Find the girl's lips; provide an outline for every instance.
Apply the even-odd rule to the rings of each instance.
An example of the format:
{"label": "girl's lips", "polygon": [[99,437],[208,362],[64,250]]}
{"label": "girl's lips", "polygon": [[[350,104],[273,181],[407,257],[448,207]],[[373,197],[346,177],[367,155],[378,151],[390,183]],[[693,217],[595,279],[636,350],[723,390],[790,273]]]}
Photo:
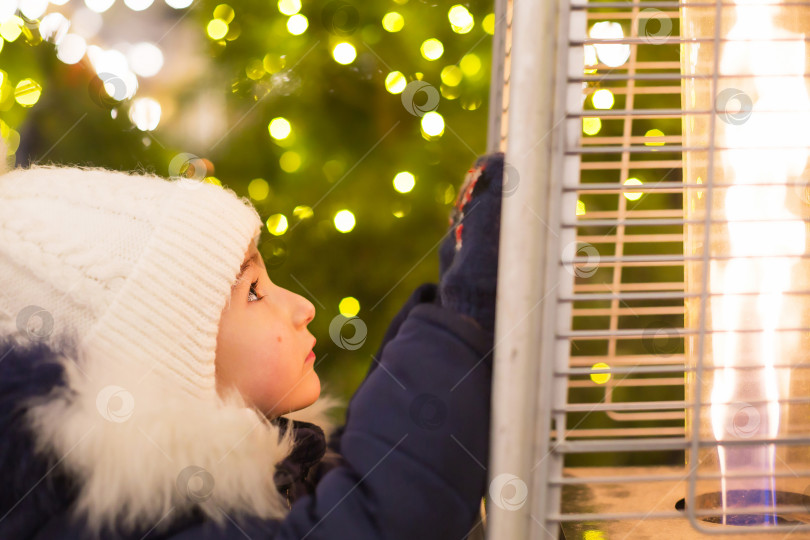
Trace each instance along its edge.
{"label": "girl's lips", "polygon": [[315,351],[310,351],[310,352],[305,361],[307,362],[311,362],[315,360],[316,356],[314,352]]}

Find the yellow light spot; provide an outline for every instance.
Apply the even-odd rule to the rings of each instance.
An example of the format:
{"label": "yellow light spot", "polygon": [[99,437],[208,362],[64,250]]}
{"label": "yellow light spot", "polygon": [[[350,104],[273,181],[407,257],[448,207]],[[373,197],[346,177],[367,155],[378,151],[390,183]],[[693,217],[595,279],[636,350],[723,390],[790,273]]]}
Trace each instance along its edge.
{"label": "yellow light spot", "polygon": [[268,126],[269,133],[274,139],[279,140],[285,139],[291,134],[291,125],[289,121],[281,116],[276,118],[272,119]]}
{"label": "yellow light spot", "polygon": [[308,26],[308,20],[304,15],[300,14],[295,14],[290,17],[287,22],[287,29],[290,34],[295,35],[301,35],[307,30]]}
{"label": "yellow light spot", "polygon": [[216,177],[214,176],[208,176],[203,179],[203,182],[219,186],[221,187],[222,185],[221,181]]}
{"label": "yellow light spot", "polygon": [[481,106],[482,102],[482,98],[477,95],[468,95],[464,97],[463,96],[461,101],[461,105],[463,109],[472,111],[477,109]]}
{"label": "yellow light spot", "polygon": [[576,215],[578,216],[587,214],[586,213],[586,209],[585,204],[582,200],[577,200],[576,207]]}
{"label": "yellow light spot", "polygon": [[482,21],[482,28],[487,34],[494,35],[495,27],[495,17],[494,13],[489,13],[491,14],[486,15]]}
{"label": "yellow light spot", "polygon": [[343,315],[347,317],[354,317],[359,313],[360,307],[359,301],[353,297],[345,297],[340,301],[339,306],[339,312]]}
{"label": "yellow light spot", "polygon": [[253,80],[257,80],[264,76],[265,72],[262,61],[258,59],[252,59],[246,67],[246,74],[249,78]]}
{"label": "yellow light spot", "polygon": [[344,233],[350,232],[355,226],[355,218],[352,212],[348,210],[341,210],[335,215],[334,220],[334,224],[337,230]]}
{"label": "yellow light spot", "polygon": [[606,89],[600,89],[592,94],[592,103],[596,109],[610,109],[614,104],[614,98],[613,94],[610,90]]}
{"label": "yellow light spot", "polygon": [[385,30],[389,32],[398,32],[403,28],[404,24],[404,17],[400,13],[396,12],[388,12],[383,16],[382,21],[382,25]]}
{"label": "yellow light spot", "polygon": [[[645,137],[663,137],[664,133],[660,130],[656,129],[652,129],[646,132]],[[665,143],[661,141],[651,141],[643,143],[648,146],[663,146]]]}
{"label": "yellow light spot", "polygon": [[[642,192],[634,191],[625,191],[624,196],[629,200],[634,201],[639,199],[643,194]],[[628,178],[624,183],[625,187],[626,186],[644,185],[639,179],[635,178]]]}
{"label": "yellow light spot", "polygon": [[441,83],[440,88],[440,92],[443,97],[449,100],[452,100],[457,98],[461,95],[461,91],[459,87],[451,87]]}
{"label": "yellow light spot", "polygon": [[[0,137],[5,141],[7,154],[9,156],[14,155],[19,147],[20,141],[20,134],[0,119]],[[0,159],[2,159],[1,154]]]}
{"label": "yellow light spot", "polygon": [[448,65],[443,68],[440,75],[441,79],[443,83],[449,86],[458,86],[461,82],[463,76],[463,72],[458,66],[454,65]]}
{"label": "yellow light spot", "polygon": [[270,191],[270,187],[267,181],[261,178],[257,178],[250,181],[248,185],[248,193],[251,198],[256,201],[262,201],[266,199]]}
{"label": "yellow light spot", "polygon": [[352,63],[356,57],[356,50],[354,46],[346,42],[341,42],[336,45],[333,50],[333,57],[338,64],[346,65]]}
{"label": "yellow light spot", "polygon": [[406,88],[407,84],[405,75],[398,71],[394,71],[389,73],[386,77],[385,82],[385,86],[387,91],[392,94],[399,94]]}
{"label": "yellow light spot", "polygon": [[[608,382],[611,377],[611,373],[593,373],[589,376],[593,382],[597,384],[604,384]],[[602,369],[609,369],[610,367],[608,364],[601,362],[594,364],[591,369],[593,370]]]}
{"label": "yellow light spot", "polygon": [[281,156],[279,160],[280,167],[286,172],[291,173],[295,172],[300,168],[302,161],[301,157],[297,152],[291,151],[285,151]]}
{"label": "yellow light spot", "polygon": [[395,218],[399,219],[407,215],[410,211],[411,207],[410,203],[403,201],[395,201],[392,205],[392,214]]}
{"label": "yellow light spot", "polygon": [[24,21],[16,15],[9,18],[0,24],[0,35],[5,41],[12,42],[18,38],[22,31],[22,26],[24,25]]}
{"label": "yellow light spot", "polygon": [[35,81],[29,78],[21,80],[16,86],[14,96],[15,94],[15,99],[22,107],[30,107],[37,103],[41,95],[42,87]]}
{"label": "yellow light spot", "polygon": [[275,236],[279,236],[285,233],[288,227],[288,223],[287,219],[285,215],[280,213],[270,216],[266,221],[266,226],[268,231]]}
{"label": "yellow light spot", "polygon": [[432,111],[427,113],[422,117],[421,126],[424,133],[431,137],[438,137],[442,135],[444,131],[445,123],[442,115],[434,111]]}
{"label": "yellow light spot", "polygon": [[441,57],[444,51],[443,44],[437,39],[431,38],[424,41],[420,47],[420,51],[423,57],[428,60],[435,60]]}
{"label": "yellow light spot", "polygon": [[594,117],[583,117],[583,132],[587,135],[595,135],[600,131],[601,127],[601,119]]}
{"label": "yellow light spot", "polygon": [[285,15],[290,16],[295,14],[299,12],[301,8],[301,0],[278,0],[278,8],[279,12]]}
{"label": "yellow light spot", "polygon": [[603,531],[599,530],[586,530],[583,535],[583,540],[606,540]]}
{"label": "yellow light spot", "polygon": [[226,4],[220,4],[214,9],[213,14],[214,18],[223,20],[228,25],[233,19],[235,15],[234,11],[232,7]]}
{"label": "yellow light spot", "polygon": [[293,214],[297,219],[302,220],[312,217],[314,213],[311,207],[304,205],[299,205],[294,208]]}
{"label": "yellow light spot", "polygon": [[450,204],[454,201],[456,197],[456,193],[454,185],[448,185],[444,192],[444,204]]}
{"label": "yellow light spot", "polygon": [[284,68],[286,64],[286,60],[284,56],[280,56],[269,53],[263,58],[262,62],[264,70],[268,73],[275,73],[279,71]]}
{"label": "yellow light spot", "polygon": [[[703,190],[698,190],[697,194],[697,198],[700,199],[702,198]],[[696,179],[697,184],[702,184],[702,180],[701,177],[697,177],[697,181]]]}
{"label": "yellow light spot", "polygon": [[410,192],[413,188],[415,184],[415,178],[413,174],[406,171],[397,173],[393,179],[393,183],[395,190],[401,193],[406,193]]}
{"label": "yellow light spot", "polygon": [[227,34],[229,29],[228,25],[224,20],[220,19],[212,19],[208,24],[206,30],[208,35],[211,39],[218,40],[224,38]]}
{"label": "yellow light spot", "polygon": [[460,60],[459,64],[460,68],[465,75],[470,76],[474,76],[480,71],[481,67],[481,60],[475,53],[471,53],[466,55]]}
{"label": "yellow light spot", "polygon": [[465,34],[471,31],[474,25],[474,18],[467,8],[458,4],[451,7],[448,12],[448,17],[453,31],[460,34]]}

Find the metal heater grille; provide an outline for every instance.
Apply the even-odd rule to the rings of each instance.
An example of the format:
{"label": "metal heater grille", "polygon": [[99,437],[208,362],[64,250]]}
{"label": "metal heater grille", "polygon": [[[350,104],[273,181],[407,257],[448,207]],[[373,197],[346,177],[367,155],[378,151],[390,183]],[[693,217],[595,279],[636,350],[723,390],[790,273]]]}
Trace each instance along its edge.
{"label": "metal heater grille", "polygon": [[[785,75],[779,61],[768,62],[767,39],[755,36],[743,52],[754,60],[726,59],[742,16],[735,2],[606,2],[567,0],[545,10],[537,31],[555,27],[553,52],[537,56],[554,87],[554,117],[547,125],[548,172],[538,175],[547,185],[546,238],[550,258],[542,290],[543,320],[536,371],[537,411],[530,424],[535,439],[530,462],[498,434],[508,432],[496,409],[492,480],[507,462],[514,467],[517,494],[523,481],[528,493],[526,507],[488,501],[489,537],[606,539],[693,538],[708,536],[781,538],[791,532],[810,536],[810,465],[804,408],[786,408],[807,399],[802,375],[788,358],[777,359],[773,371],[749,363],[722,370],[722,336],[765,333],[746,318],[734,332],[722,326],[721,304],[712,304],[724,285],[710,282],[735,257],[749,261],[739,267],[744,276],[767,254],[757,252],[753,236],[744,255],[717,245],[728,238],[722,206],[745,171],[716,173],[722,165],[747,157],[728,149],[745,132],[720,102],[734,84],[742,115],[757,109],[755,96],[785,95],[783,83],[758,86],[760,95],[745,89],[759,68],[775,79]],[[774,33],[770,42],[792,44],[772,51],[774,58],[789,59],[810,31],[810,3],[751,0],[747,9],[760,5],[759,23],[789,30]],[[766,211],[737,220],[808,222],[806,177],[797,172],[789,179],[748,179],[748,184],[765,186],[759,193],[766,208],[776,188],[788,199],[786,217],[774,217]],[[743,404],[739,395],[721,407],[710,383],[726,377],[741,381],[745,370],[764,380],[777,373],[764,406],[757,391]],[[522,6],[516,1],[512,35],[510,107],[522,107],[521,91],[513,77],[527,66]],[[514,123],[522,113],[512,110],[508,130],[507,163],[514,163],[522,181],[536,178],[525,159],[533,144],[513,141],[527,131]],[[793,331],[797,347],[807,346],[807,326],[797,314],[792,324],[765,324],[776,337]],[[758,487],[769,481],[749,456],[765,456],[772,461],[770,490],[738,490],[748,477]],[[781,289],[791,310],[810,287],[801,281]],[[505,339],[517,319],[500,307],[496,339]],[[505,402],[506,369],[496,365],[495,408]],[[783,422],[777,433],[744,432],[756,422],[759,429],[775,417]],[[806,258],[804,244],[788,255],[776,247],[771,255],[783,261]],[[751,291],[738,289],[740,313],[750,306]],[[805,65],[784,85],[807,79]],[[728,408],[748,406],[747,415],[730,415]],[[760,119],[772,111],[763,97]],[[768,19],[778,5],[790,10]],[[783,245],[777,228],[772,243]],[[740,358],[750,352],[737,344]],[[507,362],[503,351],[495,362]],[[742,458],[745,466],[729,465]]]}

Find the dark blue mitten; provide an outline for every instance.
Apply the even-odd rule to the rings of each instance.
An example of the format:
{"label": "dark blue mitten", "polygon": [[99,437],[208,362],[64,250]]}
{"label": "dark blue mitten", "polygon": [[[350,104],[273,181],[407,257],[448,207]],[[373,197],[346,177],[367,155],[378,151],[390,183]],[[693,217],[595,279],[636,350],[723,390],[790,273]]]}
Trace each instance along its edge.
{"label": "dark blue mitten", "polygon": [[501,208],[504,157],[503,152],[480,157],[466,175],[449,218],[450,230],[439,248],[440,268],[439,293],[441,304],[473,319],[485,330],[492,332],[494,328]]}

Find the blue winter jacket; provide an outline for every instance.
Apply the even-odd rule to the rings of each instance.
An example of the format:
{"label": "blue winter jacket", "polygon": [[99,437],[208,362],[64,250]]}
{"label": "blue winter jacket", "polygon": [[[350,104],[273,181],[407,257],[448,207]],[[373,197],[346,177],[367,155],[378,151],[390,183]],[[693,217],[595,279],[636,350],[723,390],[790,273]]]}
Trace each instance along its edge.
{"label": "blue winter jacket", "polygon": [[[295,449],[277,463],[275,485],[292,506],[284,515],[270,518],[243,514],[229,515],[219,524],[197,508],[181,513],[169,511],[158,520],[126,528],[116,524],[104,530],[100,538],[197,540],[216,539],[463,539],[478,520],[481,497],[486,494],[493,336],[462,316],[440,305],[435,284],[425,283],[415,290],[391,323],[367,375],[349,403],[345,425],[330,432],[327,446],[320,426],[301,420],[276,419],[282,433],[291,426],[296,436]],[[65,384],[64,368],[52,359],[59,352],[42,344],[15,348],[9,344],[0,344],[0,539],[38,540],[91,538],[83,516],[74,509],[83,484],[75,471],[64,470],[73,457],[54,455],[34,449],[36,429],[23,415],[30,404],[49,399],[50,391]]]}

